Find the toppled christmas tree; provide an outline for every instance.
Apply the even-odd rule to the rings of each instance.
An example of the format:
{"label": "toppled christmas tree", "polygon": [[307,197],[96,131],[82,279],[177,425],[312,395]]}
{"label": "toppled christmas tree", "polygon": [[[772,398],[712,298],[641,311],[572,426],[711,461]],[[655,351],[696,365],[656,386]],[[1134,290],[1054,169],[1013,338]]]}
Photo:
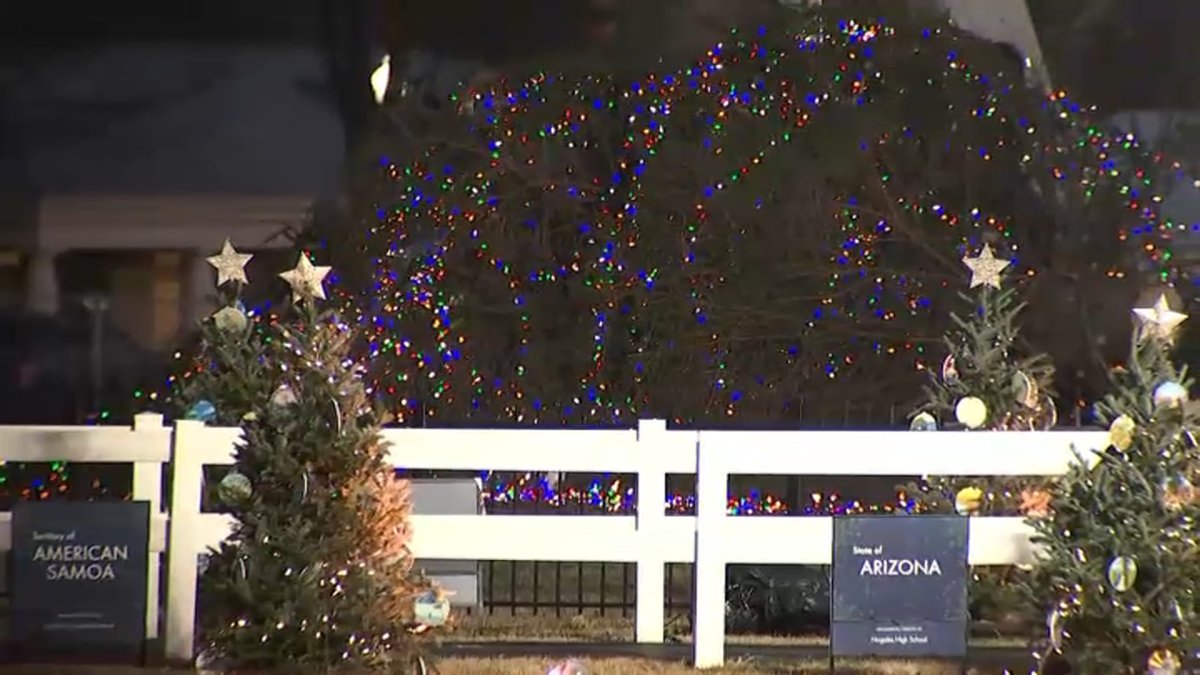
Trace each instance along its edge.
{"label": "toppled christmas tree", "polygon": [[[963,257],[963,262],[971,271],[970,292],[960,296],[974,308],[969,316],[951,315],[954,328],[945,335],[946,354],[939,369],[930,371],[921,411],[912,419],[913,430],[931,431],[954,422],[966,428],[1008,431],[1051,429],[1057,418],[1051,391],[1053,368],[1045,354],[1021,354],[1017,320],[1025,305],[1018,302],[1016,288],[1002,286],[1002,278],[1011,261],[996,257],[988,244],[977,257]],[[1023,514],[1043,508],[1047,498],[1045,478],[929,476],[904,488],[917,512],[1004,515]],[[974,618],[989,620],[1011,628],[1021,598],[1012,585],[1015,568],[1006,567],[974,569],[970,605]]]}
{"label": "toppled christmas tree", "polygon": [[1082,325],[1104,325],[1112,307],[1101,300],[1124,290],[1130,250],[1142,249],[1166,272],[1173,266],[1154,183],[1168,168],[1121,134],[1109,133],[1075,102],[1027,85],[1019,59],[939,18],[906,9],[907,2],[789,9],[685,62],[669,62],[633,82],[592,63],[601,75],[547,71],[456,94],[457,106],[410,138],[411,119],[389,126],[346,200],[347,218],[313,235],[331,247],[369,341],[375,390],[402,422],[431,423],[622,426],[641,416],[698,424],[864,415],[907,397],[926,362],[924,335],[943,333],[955,294],[943,284],[959,262],[946,252],[989,233],[1011,243],[1044,272],[1023,288],[1030,305],[1026,337],[1098,390],[1104,386],[1096,340],[1084,339]]}
{"label": "toppled christmas tree", "polygon": [[[208,655],[235,669],[282,668],[289,672],[382,668],[414,653],[416,646],[403,627],[411,619],[415,599],[424,589],[411,570],[408,489],[388,465],[376,415],[361,382],[361,369],[347,358],[353,333],[333,316],[317,312],[316,301],[325,297],[322,281],[330,268],[316,267],[302,254],[296,268],[281,275],[291,285],[294,315],[275,322],[252,321],[236,303],[236,294],[202,326],[206,364],[189,378],[188,394],[206,396],[190,403],[195,418],[221,420],[234,416],[243,430],[233,470],[220,481],[220,498],[235,520],[231,536],[214,551],[201,578],[201,645]],[[219,284],[244,282],[245,259],[227,246],[216,262]]]}
{"label": "toppled christmas tree", "polygon": [[1124,675],[1151,673],[1166,675],[1180,672],[1183,659],[1192,658],[1200,647],[1200,620],[1196,615],[1200,576],[1200,547],[1196,546],[1200,510],[1194,485],[1200,466],[1200,453],[1191,430],[1199,420],[1187,402],[1189,382],[1185,369],[1176,367],[1169,356],[1176,328],[1187,316],[1171,309],[1164,294],[1152,307],[1135,309],[1138,323],[1128,367],[1117,376],[1117,389],[1096,406],[1098,416],[1109,425],[1109,446],[1105,452],[1083,456],[1052,486],[1048,513],[1031,519],[1039,554],[1025,590],[1031,605],[1045,613],[1050,636],[1042,672],[1050,672],[1049,661],[1068,662],[1077,673]]}

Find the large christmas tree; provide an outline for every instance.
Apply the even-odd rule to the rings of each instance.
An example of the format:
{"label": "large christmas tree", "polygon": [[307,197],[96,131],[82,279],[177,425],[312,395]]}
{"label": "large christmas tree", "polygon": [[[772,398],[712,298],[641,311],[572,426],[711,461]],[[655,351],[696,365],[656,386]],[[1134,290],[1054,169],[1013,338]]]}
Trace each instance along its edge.
{"label": "large christmas tree", "polygon": [[[932,431],[942,427],[1002,431],[1050,430],[1058,420],[1052,393],[1053,366],[1044,354],[1031,353],[1021,344],[1018,318],[1026,305],[1017,301],[1017,280],[1009,276],[1008,288],[1001,283],[1012,260],[996,257],[990,245],[985,245],[979,255],[962,259],[972,273],[968,291],[960,296],[972,309],[968,315],[952,314],[953,329],[946,335],[941,365],[929,369],[925,400],[910,425],[916,431]],[[1041,509],[1047,499],[1047,480],[1041,479],[992,476],[928,476],[903,488],[915,512],[1002,515],[1022,515]],[[971,590],[971,609],[975,618],[988,620],[1010,630],[1020,618],[1020,595],[1013,583],[1018,570],[1010,567],[975,568]]]}
{"label": "large christmas tree", "polygon": [[[1126,137],[1108,132],[1067,96],[1027,86],[1019,61],[1000,48],[926,15],[894,13],[886,20],[832,8],[781,12],[766,29],[735,32],[690,67],[668,67],[634,82],[569,73],[514,79],[456,97],[459,112],[433,120],[397,112],[379,144],[382,170],[356,181],[347,206],[367,228],[353,236],[323,233],[353,292],[348,300],[369,330],[374,386],[404,421],[545,424],[626,424],[641,415],[705,424],[733,418],[775,422],[830,410],[862,416],[869,406],[904,401],[920,380],[920,370],[939,366],[927,349],[945,329],[959,256],[993,234],[1023,254],[1015,272],[1038,271],[1024,286],[1029,301],[1027,338],[1071,373],[1094,374],[1104,361],[1090,350],[1109,329],[1110,297],[1130,292],[1125,271],[1143,251],[1169,275],[1168,224],[1158,215],[1155,177],[1168,170]],[[416,125],[419,139],[397,130]]]}
{"label": "large christmas tree", "polygon": [[1184,659],[1192,659],[1200,647],[1200,622],[1196,615],[1200,578],[1200,549],[1197,544],[1200,503],[1194,484],[1200,476],[1200,450],[1192,431],[1199,420],[1187,401],[1190,382],[1184,370],[1173,365],[1169,353],[1176,328],[1187,316],[1171,309],[1164,294],[1153,306],[1135,310],[1139,324],[1128,366],[1118,373],[1115,390],[1096,408],[1110,430],[1110,448],[1095,456],[1083,456],[1052,488],[1048,512],[1032,519],[1040,551],[1026,590],[1031,604],[1046,616],[1049,637],[1046,661],[1068,661],[1085,674],[1179,673]]}
{"label": "large christmas tree", "polygon": [[223,507],[236,518],[232,534],[211,555],[201,578],[201,643],[207,654],[234,669],[282,668],[288,672],[329,672],[329,668],[379,668],[411,653],[415,647],[404,630],[420,589],[407,548],[409,506],[407,484],[396,480],[379,433],[376,413],[361,381],[362,371],[348,356],[354,334],[333,315],[319,312],[316,303],[325,297],[322,281],[330,268],[313,266],[302,253],[296,268],[281,275],[292,287],[293,310],[282,318],[266,322],[249,317],[236,300],[236,286],[246,280],[243,267],[249,258],[227,244],[221,254],[210,259],[218,271],[218,285],[233,284],[227,303],[202,325],[201,361],[181,391],[192,417],[241,426],[244,435],[237,444],[234,469],[221,480],[218,491]]}

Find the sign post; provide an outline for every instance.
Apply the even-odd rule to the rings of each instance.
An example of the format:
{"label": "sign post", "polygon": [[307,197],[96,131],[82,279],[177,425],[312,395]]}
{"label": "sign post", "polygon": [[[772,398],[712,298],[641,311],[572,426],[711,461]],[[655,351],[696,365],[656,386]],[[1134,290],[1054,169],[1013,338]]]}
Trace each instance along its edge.
{"label": "sign post", "polygon": [[968,518],[956,516],[847,516],[834,518],[833,536],[831,614],[831,670],[837,656],[914,658],[935,657],[966,660],[969,618],[967,606],[968,560]]}
{"label": "sign post", "polygon": [[12,637],[15,656],[20,659],[112,661],[141,661],[144,653],[146,617],[150,506],[148,502],[20,502],[14,505],[12,525],[13,559]]}

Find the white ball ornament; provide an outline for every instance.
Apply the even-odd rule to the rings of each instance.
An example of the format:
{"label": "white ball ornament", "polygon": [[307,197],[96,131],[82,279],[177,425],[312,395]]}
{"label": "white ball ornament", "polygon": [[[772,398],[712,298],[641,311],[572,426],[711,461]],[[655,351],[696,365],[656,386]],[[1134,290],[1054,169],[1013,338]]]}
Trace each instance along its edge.
{"label": "white ball ornament", "polygon": [[1153,391],[1153,400],[1155,405],[1161,407],[1177,408],[1188,400],[1188,392],[1186,388],[1179,383],[1167,381],[1161,384]]}
{"label": "white ball ornament", "polygon": [[294,391],[286,385],[282,385],[272,395],[270,401],[272,405],[278,408],[284,408],[289,407],[297,403],[297,397]]}
{"label": "white ball ornament", "polygon": [[958,401],[955,407],[955,416],[958,422],[970,429],[977,429],[981,427],[986,423],[989,411],[985,402],[977,397],[970,396],[962,398]]}

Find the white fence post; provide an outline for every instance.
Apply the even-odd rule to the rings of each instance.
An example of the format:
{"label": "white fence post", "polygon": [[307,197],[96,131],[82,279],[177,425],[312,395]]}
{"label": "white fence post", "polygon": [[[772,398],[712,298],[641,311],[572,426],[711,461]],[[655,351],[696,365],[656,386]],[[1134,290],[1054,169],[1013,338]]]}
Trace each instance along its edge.
{"label": "white fence post", "polygon": [[643,462],[637,478],[637,530],[641,543],[636,569],[636,583],[635,636],[638,643],[662,643],[664,639],[664,616],[665,592],[664,567],[666,562],[661,554],[662,549],[661,540],[665,515],[665,477],[662,438],[666,431],[666,420],[640,420],[638,424],[638,454]]}
{"label": "white fence post", "polygon": [[203,466],[199,458],[204,456],[197,444],[203,442],[203,422],[184,420],[176,421],[171,464],[171,489],[167,576],[167,603],[164,648],[167,661],[191,663],[194,659],[194,629],[196,609],[198,566],[198,549],[196,535],[200,512]]}
{"label": "white fence post", "polygon": [[693,580],[694,588],[693,617],[693,665],[697,668],[709,668],[722,666],[724,659],[726,564],[723,550],[722,537],[726,518],[728,473],[722,458],[706,448],[705,435],[702,431],[697,442],[695,544]]}
{"label": "white fence post", "polygon": [[[162,479],[164,467],[162,462],[134,462],[133,470],[132,498],[136,501],[149,501],[151,538],[162,516]],[[156,639],[159,634],[160,604],[160,582],[162,555],[152,547],[148,555],[146,633],[147,639]],[[156,431],[161,432],[163,428],[163,418],[161,414],[145,413],[134,416],[133,427],[134,432]]]}

